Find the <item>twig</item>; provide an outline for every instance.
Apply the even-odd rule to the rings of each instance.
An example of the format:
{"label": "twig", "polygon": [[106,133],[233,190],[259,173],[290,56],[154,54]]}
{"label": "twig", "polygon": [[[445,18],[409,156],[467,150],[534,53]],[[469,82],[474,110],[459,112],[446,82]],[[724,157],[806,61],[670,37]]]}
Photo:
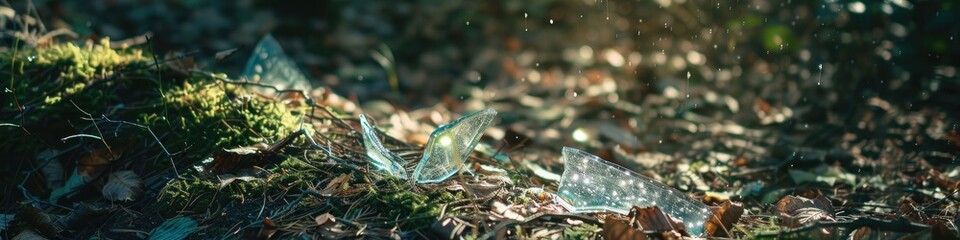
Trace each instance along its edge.
{"label": "twig", "polygon": [[101,115],[101,117],[96,119],[92,118],[84,118],[84,120],[100,120],[108,122],[117,124],[134,126],[135,127],[146,130],[156,142],[167,157],[172,167],[177,178],[181,177],[178,171],[172,155],[168,150],[163,144],[152,129],[148,126],[143,125],[131,122],[120,120],[114,120],[110,119],[105,115]]}
{"label": "twig", "polygon": [[[98,125],[93,119],[90,119],[94,126],[100,136],[99,140],[101,140],[101,141],[107,149],[110,154],[115,157],[117,155],[103,138],[103,134]],[[81,108],[72,100],[70,100],[71,104],[82,113],[88,117],[88,118],[92,118],[92,115]],[[69,139],[70,137],[66,138],[62,139],[64,140]]]}

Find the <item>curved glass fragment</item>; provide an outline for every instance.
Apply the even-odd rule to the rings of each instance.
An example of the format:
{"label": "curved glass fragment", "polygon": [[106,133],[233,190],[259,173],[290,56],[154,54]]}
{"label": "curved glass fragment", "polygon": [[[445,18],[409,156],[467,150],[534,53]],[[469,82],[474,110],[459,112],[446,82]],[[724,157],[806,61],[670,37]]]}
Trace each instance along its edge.
{"label": "curved glass fragment", "polygon": [[379,170],[393,175],[403,179],[407,179],[407,175],[402,163],[404,162],[401,158],[384,147],[377,134],[375,127],[368,122],[364,114],[360,114],[360,119],[362,130],[363,140],[367,157],[373,165]]}
{"label": "curved glass fragment", "polygon": [[687,230],[691,235],[696,236],[703,232],[703,226],[711,214],[706,205],[696,200],[690,198],[680,191],[617,165],[613,164],[587,152],[564,146],[562,153],[565,164],[558,190],[559,203],[571,212],[578,213],[607,211],[625,214],[634,206],[646,207],[657,206],[670,216],[684,223]]}
{"label": "curved glass fragment", "polygon": [[[264,83],[275,87],[280,90],[299,90],[308,91],[312,90],[311,84],[307,77],[299,70],[294,61],[285,54],[277,41],[272,36],[268,34],[261,39],[256,46],[251,56],[248,60],[242,75],[249,81]],[[259,88],[257,89],[269,94],[275,93],[274,90]]]}
{"label": "curved glass fragment", "polygon": [[434,183],[443,181],[459,171],[474,149],[486,128],[492,123],[497,113],[494,109],[487,109],[469,114],[439,127],[431,133],[423,155],[413,174],[413,178],[419,183]]}

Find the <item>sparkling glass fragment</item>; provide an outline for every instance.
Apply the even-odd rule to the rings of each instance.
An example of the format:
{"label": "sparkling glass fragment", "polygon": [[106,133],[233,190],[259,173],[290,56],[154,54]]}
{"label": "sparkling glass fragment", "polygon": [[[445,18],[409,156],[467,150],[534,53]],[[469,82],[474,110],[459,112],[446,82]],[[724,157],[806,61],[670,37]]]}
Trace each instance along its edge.
{"label": "sparkling glass fragment", "polygon": [[690,198],[680,191],[617,165],[613,164],[587,152],[564,146],[562,153],[565,164],[557,194],[559,203],[571,212],[578,213],[610,211],[625,214],[634,206],[648,207],[657,206],[670,216],[684,223],[687,230],[691,235],[696,236],[702,233],[704,223],[712,215],[706,205],[696,200]]}
{"label": "sparkling glass fragment", "polygon": [[363,140],[367,157],[376,169],[398,177],[402,179],[407,179],[407,173],[402,163],[405,162],[398,156],[384,147],[373,125],[369,123],[364,114],[360,114],[360,119],[362,130]]}
{"label": "sparkling glass fragment", "polygon": [[[242,75],[249,81],[264,83],[275,87],[280,90],[296,90],[311,91],[312,87],[307,77],[299,70],[294,61],[285,54],[277,41],[272,36],[268,34],[261,39],[256,46],[251,56],[248,60]],[[269,94],[276,93],[272,90],[259,88],[257,89]]]}
{"label": "sparkling glass fragment", "polygon": [[413,178],[419,183],[434,183],[443,181],[459,171],[479,141],[485,130],[492,122],[497,113],[493,108],[472,113],[439,127],[431,133],[423,155],[413,174]]}

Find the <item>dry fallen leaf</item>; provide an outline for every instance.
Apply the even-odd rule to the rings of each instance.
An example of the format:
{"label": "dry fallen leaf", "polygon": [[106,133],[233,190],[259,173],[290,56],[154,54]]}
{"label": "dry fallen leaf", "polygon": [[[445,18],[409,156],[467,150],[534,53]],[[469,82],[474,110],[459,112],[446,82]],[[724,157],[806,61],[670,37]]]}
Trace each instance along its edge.
{"label": "dry fallen leaf", "polygon": [[718,237],[726,237],[730,236],[729,231],[733,226],[733,225],[737,223],[744,212],[742,203],[734,202],[727,200],[719,207],[709,219],[705,226],[705,232],[711,236]]}
{"label": "dry fallen leaf", "polygon": [[683,223],[675,220],[668,216],[657,206],[649,207],[642,207],[634,206],[627,215],[631,222],[639,226],[644,230],[658,232],[662,232],[675,231],[684,236],[689,236]]}
{"label": "dry fallen leaf", "polygon": [[89,154],[84,156],[79,160],[76,168],[66,182],[61,186],[53,190],[49,197],[49,201],[56,202],[61,198],[71,196],[74,192],[100,176],[107,170],[111,162],[119,158],[122,153],[122,149],[108,149],[98,149],[93,151]]}
{"label": "dry fallen leaf", "polygon": [[125,171],[119,171],[111,173],[107,182],[102,189],[102,194],[107,200],[114,201],[132,201],[141,188],[142,182],[139,176],[132,171],[127,170]]}
{"label": "dry fallen leaf", "polygon": [[632,226],[625,220],[613,215],[609,215],[605,220],[602,233],[603,239],[612,240],[628,239],[632,239],[641,240],[648,239],[647,235],[642,231]]}
{"label": "dry fallen leaf", "polygon": [[776,213],[780,220],[779,225],[794,228],[821,221],[836,221],[835,216],[835,211],[831,204],[830,200],[822,195],[812,199],[801,197],[788,195],[780,199],[774,207],[773,212]]}
{"label": "dry fallen leaf", "polygon": [[320,215],[319,215],[314,219],[317,226],[322,226],[328,223],[334,223],[336,222],[336,218],[332,215],[329,213],[325,213]]}
{"label": "dry fallen leaf", "polygon": [[256,145],[258,146],[246,147],[242,147],[220,151],[214,155],[214,159],[211,163],[207,165],[207,169],[216,174],[232,173],[242,169],[247,168],[261,164],[267,159],[267,153],[263,150],[267,147]]}

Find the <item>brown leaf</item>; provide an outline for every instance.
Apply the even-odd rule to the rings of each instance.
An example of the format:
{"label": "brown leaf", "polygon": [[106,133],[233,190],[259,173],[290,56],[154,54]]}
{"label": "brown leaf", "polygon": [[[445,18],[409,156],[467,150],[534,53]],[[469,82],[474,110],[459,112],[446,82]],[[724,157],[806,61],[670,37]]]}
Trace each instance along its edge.
{"label": "brown leaf", "polygon": [[932,239],[958,239],[957,231],[951,230],[950,225],[954,225],[948,221],[950,220],[936,219],[931,219],[925,222],[932,227],[931,231]]}
{"label": "brown leaf", "polygon": [[183,53],[168,52],[165,56],[164,66],[165,64],[168,69],[172,70],[172,72],[177,74],[177,76],[189,76],[196,65],[194,59],[191,57],[184,57],[185,54]]}
{"label": "brown leaf", "polygon": [[929,169],[927,174],[933,181],[935,185],[942,190],[949,192],[954,192],[960,189],[960,182],[954,181],[940,172],[933,169]]}
{"label": "brown leaf", "polygon": [[898,215],[900,215],[911,221],[916,222],[921,222],[928,217],[922,212],[914,205],[912,201],[906,199],[900,206],[898,210]]}
{"label": "brown leaf", "polygon": [[122,153],[116,148],[112,154],[110,149],[102,148],[91,151],[91,153],[82,157],[79,162],[77,168],[79,173],[92,179],[97,177],[105,171],[111,162],[119,158]]}
{"label": "brown leaf", "polygon": [[853,240],[866,239],[870,239],[870,238],[874,233],[872,228],[864,226],[856,229],[852,232],[851,236],[849,239]]}
{"label": "brown leaf", "polygon": [[630,225],[629,222],[614,215],[609,215],[605,220],[602,233],[603,239],[611,240],[630,239],[643,240],[648,239],[647,235],[641,230]]}
{"label": "brown leaf", "polygon": [[795,196],[785,196],[777,202],[773,211],[780,219],[779,225],[794,228],[821,221],[836,221],[835,216],[835,211],[831,204],[830,200],[823,196],[811,199]]}
{"label": "brown leaf", "polygon": [[634,206],[628,214],[627,216],[633,224],[639,226],[644,230],[658,232],[662,232],[675,231],[679,233],[683,236],[689,236],[682,222],[676,221],[662,212],[660,208],[656,206],[650,207],[642,207]]}
{"label": "brown leaf", "polygon": [[728,200],[718,209],[713,214],[705,225],[705,232],[710,235],[716,237],[729,237],[729,230],[738,222],[744,211],[742,203],[736,202],[732,202]]}
{"label": "brown leaf", "polygon": [[242,147],[220,151],[214,155],[214,160],[207,165],[207,169],[216,174],[232,173],[242,169],[249,168],[255,166],[260,165],[268,159],[269,155],[270,154],[263,151],[265,147],[257,145],[258,146],[246,147]]}

